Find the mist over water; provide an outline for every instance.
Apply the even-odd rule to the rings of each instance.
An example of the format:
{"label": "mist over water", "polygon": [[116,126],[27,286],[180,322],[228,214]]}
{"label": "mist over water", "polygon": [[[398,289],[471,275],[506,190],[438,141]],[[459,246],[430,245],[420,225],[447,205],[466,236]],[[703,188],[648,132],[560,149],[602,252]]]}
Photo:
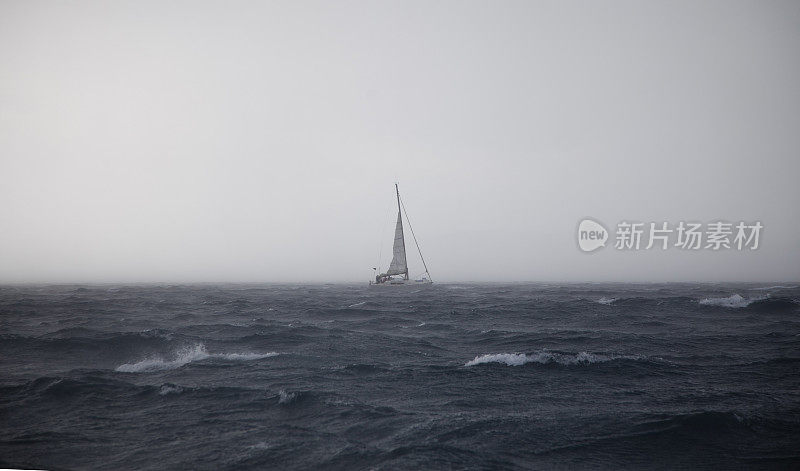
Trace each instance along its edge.
{"label": "mist over water", "polygon": [[64,469],[261,469],[472,469],[589,468],[612,469],[785,469],[800,466],[800,378],[800,287],[789,284],[443,284],[422,288],[373,288],[363,285],[3,286],[0,292],[0,466]]}
{"label": "mist over water", "polygon": [[[358,282],[374,278],[372,267],[388,265],[396,181],[435,281],[724,281],[800,280],[797,205],[800,200],[800,5],[797,1],[607,2],[509,1],[299,2],[143,2],[139,0],[54,2],[6,0],[0,3],[0,222],[0,283],[143,282]],[[764,226],[760,248],[754,252],[654,250],[632,254],[605,248],[589,257],[576,248],[575,225],[588,216],[611,228],[619,222],[760,221]]]}

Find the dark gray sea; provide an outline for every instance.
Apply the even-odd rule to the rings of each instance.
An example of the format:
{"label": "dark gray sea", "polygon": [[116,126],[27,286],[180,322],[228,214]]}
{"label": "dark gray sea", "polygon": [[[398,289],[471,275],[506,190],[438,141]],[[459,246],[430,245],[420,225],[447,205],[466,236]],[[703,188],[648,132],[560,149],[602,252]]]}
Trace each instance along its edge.
{"label": "dark gray sea", "polygon": [[333,469],[350,470],[447,469],[800,469],[800,290],[796,285],[716,284],[445,284],[410,288],[330,285],[0,286],[0,467],[30,467],[56,470]]}

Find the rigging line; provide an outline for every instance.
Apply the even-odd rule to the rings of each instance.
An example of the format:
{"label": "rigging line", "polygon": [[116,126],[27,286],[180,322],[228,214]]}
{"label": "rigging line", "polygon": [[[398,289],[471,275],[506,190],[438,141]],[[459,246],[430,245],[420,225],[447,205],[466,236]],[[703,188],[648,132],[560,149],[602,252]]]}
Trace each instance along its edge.
{"label": "rigging line", "polygon": [[404,204],[401,197],[400,199],[398,193],[398,198],[401,202],[402,208],[408,222],[409,227],[412,233],[412,236],[414,239],[415,244],[417,248],[424,267],[430,281],[432,281],[432,278],[429,272],[420,248],[415,235],[409,218]]}

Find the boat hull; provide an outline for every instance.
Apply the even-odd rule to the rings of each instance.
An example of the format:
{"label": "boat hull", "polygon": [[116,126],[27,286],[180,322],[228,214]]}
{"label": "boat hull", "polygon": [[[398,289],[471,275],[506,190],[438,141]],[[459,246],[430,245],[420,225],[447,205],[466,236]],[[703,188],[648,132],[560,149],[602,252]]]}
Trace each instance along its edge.
{"label": "boat hull", "polygon": [[387,286],[391,287],[408,286],[429,286],[433,284],[433,282],[428,280],[421,281],[419,280],[395,280],[382,283],[369,282],[370,286],[381,287]]}

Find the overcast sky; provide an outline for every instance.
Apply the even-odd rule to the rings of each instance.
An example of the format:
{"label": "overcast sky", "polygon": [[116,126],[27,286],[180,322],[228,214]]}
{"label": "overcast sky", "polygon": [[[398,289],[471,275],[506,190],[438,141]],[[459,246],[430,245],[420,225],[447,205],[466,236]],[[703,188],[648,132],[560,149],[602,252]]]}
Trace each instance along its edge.
{"label": "overcast sky", "polygon": [[[54,2],[4,0],[0,2],[0,282],[141,281],[368,281],[382,251],[381,267],[388,266],[395,212],[393,182],[397,181],[434,280],[527,280],[534,281],[799,280],[800,268],[800,1],[568,2],[407,1],[319,2],[86,1]],[[577,250],[576,224],[588,215],[612,229],[619,221],[761,221],[764,226],[758,251],[619,251],[610,246],[588,255]],[[417,258],[409,255],[412,276],[422,271]]]}

